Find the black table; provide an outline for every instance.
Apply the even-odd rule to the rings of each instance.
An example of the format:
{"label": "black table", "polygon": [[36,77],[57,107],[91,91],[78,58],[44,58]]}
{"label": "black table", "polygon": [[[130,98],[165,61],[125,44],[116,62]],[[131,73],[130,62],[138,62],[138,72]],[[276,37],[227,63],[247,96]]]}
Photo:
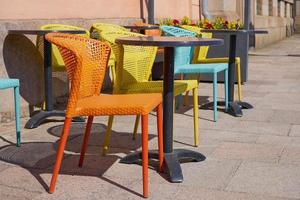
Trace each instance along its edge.
{"label": "black table", "polygon": [[126,28],[132,30],[138,30],[141,34],[145,34],[145,31],[148,30],[159,29],[159,26],[155,25],[143,25],[139,26],[137,25],[129,25],[127,26],[123,26]]}
{"label": "black table", "polygon": [[[54,110],[53,108],[52,93],[52,60],[51,55],[52,47],[50,42],[49,42],[45,39],[45,35],[48,33],[55,32],[65,33],[76,34],[82,34],[87,33],[83,30],[10,30],[9,29],[8,34],[41,35],[44,39],[44,85],[45,95],[46,109],[40,111],[29,119],[24,127],[30,129],[38,127],[41,123],[49,117],[56,116],[65,116],[65,112],[60,110]],[[74,118],[73,121],[81,122],[84,121],[80,118]]]}
{"label": "black table", "polygon": [[[197,162],[205,160],[205,156],[197,152],[190,150],[179,149],[173,150],[173,120],[174,76],[174,59],[175,47],[186,46],[204,46],[223,45],[224,41],[221,39],[209,39],[190,37],[125,37],[125,38],[116,39],[116,43],[124,45],[149,46],[153,46],[164,47],[164,68],[163,91],[163,129],[164,159],[164,163],[170,178],[170,182],[182,182],[183,178],[182,171],[180,165],[180,161],[197,161]],[[138,160],[141,159],[141,153],[137,152],[123,158],[121,162],[130,164],[134,163],[138,163]],[[157,158],[157,155],[154,153],[149,153],[149,158]]]}
{"label": "black table", "polygon": [[[250,104],[246,102],[240,101],[235,101],[234,98],[234,87],[236,71],[236,46],[237,34],[247,34],[251,35],[256,34],[267,34],[268,32],[269,31],[261,30],[226,30],[228,29],[220,30],[209,29],[200,30],[203,32],[222,33],[228,34],[230,37],[229,51],[228,76],[229,89],[228,92],[228,102],[229,100],[228,109],[228,113],[236,117],[240,117],[244,115],[243,114],[242,109],[250,109],[254,107]],[[218,104],[220,104],[224,105],[224,102],[218,102]]]}

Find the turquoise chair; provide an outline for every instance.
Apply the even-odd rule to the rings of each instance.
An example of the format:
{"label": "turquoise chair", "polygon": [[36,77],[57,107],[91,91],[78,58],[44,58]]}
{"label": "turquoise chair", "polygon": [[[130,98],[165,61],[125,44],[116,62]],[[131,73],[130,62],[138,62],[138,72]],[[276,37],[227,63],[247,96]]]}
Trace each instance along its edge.
{"label": "turquoise chair", "polygon": [[[174,74],[201,74],[206,73],[213,74],[213,85],[214,117],[214,121],[217,121],[218,116],[217,113],[217,76],[218,72],[224,72],[225,92],[225,106],[226,112],[228,107],[228,63],[206,64],[191,64],[193,57],[194,48],[190,47],[176,47],[175,49]],[[177,27],[169,26],[161,26],[160,28],[165,36],[186,37],[196,37],[196,33],[183,29]]]}
{"label": "turquoise chair", "polygon": [[17,146],[20,146],[21,139],[20,138],[20,116],[19,99],[19,80],[17,79],[0,79],[0,90],[10,88],[14,88],[14,94],[15,112],[15,120],[16,132],[17,142]]}

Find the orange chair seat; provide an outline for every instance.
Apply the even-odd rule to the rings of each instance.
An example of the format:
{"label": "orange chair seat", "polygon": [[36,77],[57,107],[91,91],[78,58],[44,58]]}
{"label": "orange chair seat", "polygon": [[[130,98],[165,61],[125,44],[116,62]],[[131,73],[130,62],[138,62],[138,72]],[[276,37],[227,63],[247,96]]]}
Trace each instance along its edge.
{"label": "orange chair seat", "polygon": [[145,115],[152,111],[158,105],[162,102],[162,95],[158,93],[153,93],[149,94],[121,95],[108,95],[94,96],[78,100],[76,109],[75,111],[76,115],[88,115],[86,116],[93,115],[95,116],[100,115],[135,115],[140,114]]}

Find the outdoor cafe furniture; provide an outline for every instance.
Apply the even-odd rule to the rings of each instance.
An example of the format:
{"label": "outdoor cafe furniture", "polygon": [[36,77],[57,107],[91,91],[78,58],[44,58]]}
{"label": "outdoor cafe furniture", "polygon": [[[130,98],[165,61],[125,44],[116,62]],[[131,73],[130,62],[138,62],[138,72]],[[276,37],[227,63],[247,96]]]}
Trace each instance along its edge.
{"label": "outdoor cafe furniture", "polygon": [[[84,30],[85,32],[86,33],[80,34],[81,36],[89,38],[90,37],[90,33],[88,30],[82,29],[84,28],[74,26],[62,24],[47,24],[40,27],[41,30]],[[58,48],[54,45],[52,45],[52,72],[60,71],[64,71],[66,70],[65,67],[64,62],[59,52]],[[43,53],[44,49],[43,48],[44,41],[42,36],[38,36],[37,39],[37,45],[36,45],[43,56]]]}
{"label": "outdoor cafe furniture", "polygon": [[[30,118],[25,125],[25,128],[31,129],[37,127],[48,118],[50,117],[57,116],[65,116],[65,112],[60,110],[54,110],[53,106],[52,83],[52,48],[51,43],[44,39],[44,74],[45,106],[45,110],[41,110]],[[10,30],[9,29],[8,34],[21,34],[36,35],[44,37],[47,33],[56,32],[68,33],[73,34],[85,34],[85,30],[40,30],[36,29],[38,30]],[[74,118],[73,120],[81,122],[84,121],[80,118]]]}
{"label": "outdoor cafe furniture", "polygon": [[[175,47],[175,53],[174,57],[175,61],[174,64],[174,68],[175,74],[213,74],[213,100],[214,104],[213,108],[214,112],[214,121],[217,121],[218,116],[217,113],[217,90],[218,86],[217,81],[217,76],[219,72],[224,72],[224,82],[225,110],[227,110],[228,104],[228,63],[208,64],[191,64],[193,53],[193,47]],[[184,29],[172,26],[161,26],[161,30],[162,30],[165,36],[184,37],[195,37],[196,35],[195,33]],[[198,97],[193,96],[197,99]]]}
{"label": "outdoor cafe furniture", "polygon": [[[112,50],[116,56],[116,77],[114,77],[113,92],[115,94],[123,94],[146,93],[163,93],[163,81],[150,81],[152,68],[158,47],[138,45],[137,46],[125,45],[124,46],[116,44],[116,39],[130,36],[145,37],[144,35],[127,31],[111,32],[103,31],[105,32],[101,32],[101,38],[110,44]],[[198,82],[195,80],[176,80],[174,83],[174,97],[186,92],[192,90],[195,97],[197,97]],[[194,97],[194,143],[196,147],[198,144],[198,99]],[[112,126],[113,116],[110,116],[108,125],[105,137],[105,141],[103,149],[105,155],[108,149]],[[134,128],[134,138],[136,137],[139,121],[139,116],[137,116]]]}
{"label": "outdoor cafe furniture", "polygon": [[71,89],[68,101],[64,126],[59,145],[49,190],[50,194],[54,192],[57,178],[60,168],[66,143],[69,133],[72,118],[76,116],[88,116],[88,119],[80,155],[79,166],[83,165],[84,158],[87,147],[94,116],[129,115],[142,115],[142,154],[143,188],[143,196],[148,198],[148,115],[153,109],[157,110],[158,147],[159,149],[159,168],[161,171],[163,162],[162,113],[162,95],[158,93],[146,94],[114,95],[100,95],[100,92],[105,74],[110,52],[110,47],[106,43],[91,39],[85,38],[80,36],[60,33],[51,33],[46,35],[46,39],[53,44],[57,45],[65,62],[69,78],[71,81]]}
{"label": "outdoor cafe furniture", "polygon": [[155,25],[146,24],[142,25],[129,25],[123,26],[126,28],[131,30],[132,31],[134,30],[140,32],[138,33],[145,34],[146,32],[146,30],[156,30],[154,29],[158,30],[159,28],[159,26]]}
{"label": "outdoor cafe furniture", "polygon": [[[153,29],[145,29],[145,30],[144,34],[148,36],[161,36],[161,29],[160,31],[159,26],[154,27],[156,28],[153,27]],[[150,24],[146,23],[139,21],[140,22],[135,22],[134,24],[135,26],[139,26],[143,27],[144,26],[148,26],[148,27],[152,25]]]}
{"label": "outdoor cafe furniture", "polygon": [[[116,24],[104,23],[96,23],[92,24],[92,25],[90,29],[91,37],[91,38],[96,39],[97,39],[101,40],[100,35],[101,32],[104,31],[126,31],[128,30],[124,27]],[[109,61],[108,66],[109,66],[111,70],[112,76],[115,77],[115,61],[116,63],[115,54],[112,52],[111,52]],[[115,78],[111,78],[113,79]]]}
{"label": "outdoor cafe furniture", "polygon": [[[229,58],[227,57],[223,58],[217,57],[219,58],[207,58],[209,47],[201,46],[203,47],[199,47],[195,48],[195,52],[196,56],[194,58],[193,63],[227,63],[229,62]],[[237,74],[236,72],[237,77],[238,91],[238,100],[241,101],[242,99],[241,77],[241,61],[240,57],[236,57],[235,63],[236,61],[236,66]],[[198,35],[199,35],[203,38],[212,38],[212,33],[210,32],[203,32],[202,29],[197,26],[182,25],[181,27],[187,30],[194,32]]]}
{"label": "outdoor cafe furniture", "polygon": [[[228,109],[228,113],[236,117],[240,117],[243,116],[242,109],[250,109],[254,107],[250,104],[246,102],[240,101],[235,101],[234,98],[234,85],[235,81],[236,57],[236,47],[237,35],[240,34],[266,34],[269,32],[262,30],[250,30],[242,29],[238,30],[218,29],[220,30],[212,29],[203,29],[202,32],[217,33],[223,33],[229,35],[230,39],[229,52],[229,58],[228,63],[229,67],[228,71],[229,87],[229,94],[228,101],[229,99]],[[218,103],[223,104],[223,101]]]}
{"label": "outdoor cafe furniture", "polygon": [[[175,47],[182,46],[200,46],[223,45],[224,41],[221,39],[207,39],[192,37],[194,38],[186,37],[129,37],[127,38],[119,38],[114,41],[118,44],[126,45],[143,46],[153,46],[164,47],[164,69],[163,92],[163,130],[164,152],[164,167],[167,171],[169,175],[171,182],[182,182],[183,178],[182,171],[180,165],[180,161],[201,161],[205,160],[205,156],[197,152],[191,150],[183,149],[173,149],[173,108],[174,86],[174,63]],[[140,153],[135,153],[123,158],[121,161],[129,164],[138,162],[141,156]],[[148,155],[151,157],[157,157],[155,153]]]}
{"label": "outdoor cafe furniture", "polygon": [[0,90],[8,89],[9,88],[13,88],[14,90],[14,98],[15,116],[15,121],[16,135],[17,143],[16,141],[17,146],[20,146],[21,139],[20,136],[20,113],[19,92],[19,85],[20,87],[19,80],[17,79],[6,79],[0,78]]}

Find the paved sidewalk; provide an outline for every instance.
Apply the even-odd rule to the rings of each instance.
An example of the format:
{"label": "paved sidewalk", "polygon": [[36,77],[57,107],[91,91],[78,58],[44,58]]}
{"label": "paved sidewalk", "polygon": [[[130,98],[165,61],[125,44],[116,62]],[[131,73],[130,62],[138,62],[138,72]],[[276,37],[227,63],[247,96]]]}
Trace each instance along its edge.
{"label": "paved sidewalk", "polygon": [[[213,116],[212,110],[199,110],[200,144],[198,148],[192,147],[193,141],[193,120],[191,108],[184,112],[183,108],[175,114],[174,143],[175,148],[188,148],[201,152],[208,158],[204,161],[199,163],[186,163],[181,165],[184,173],[184,182],[179,184],[169,183],[163,174],[158,174],[155,169],[149,169],[149,179],[150,199],[203,199],[230,200],[251,199],[255,200],[286,199],[300,199],[300,57],[294,56],[300,54],[300,36],[296,35],[277,44],[254,52],[257,56],[250,56],[249,80],[243,87],[243,99],[253,105],[255,109],[245,110],[243,118],[234,118],[220,110],[218,123],[212,122]],[[0,129],[0,199],[6,200],[25,199],[53,199],[58,200],[73,199],[141,199],[142,187],[142,179],[141,166],[120,164],[119,159],[129,153],[141,147],[140,136],[135,142],[131,138],[131,133],[134,123],[134,117],[117,117],[113,126],[114,131],[111,142],[110,154],[105,157],[101,157],[101,147],[107,118],[101,117],[96,119],[92,132],[89,149],[83,168],[77,167],[84,126],[79,124],[73,124],[55,193],[50,195],[46,192],[51,176],[55,154],[62,126],[62,121],[47,123],[34,130],[22,130],[22,145],[19,149],[15,147],[14,124],[1,124]],[[200,104],[211,101],[212,85],[202,82],[199,86]],[[157,144],[155,116],[151,116],[149,129],[150,149],[156,149]],[[223,98],[223,85],[219,86],[219,96]],[[23,125],[27,119],[22,119]]]}

